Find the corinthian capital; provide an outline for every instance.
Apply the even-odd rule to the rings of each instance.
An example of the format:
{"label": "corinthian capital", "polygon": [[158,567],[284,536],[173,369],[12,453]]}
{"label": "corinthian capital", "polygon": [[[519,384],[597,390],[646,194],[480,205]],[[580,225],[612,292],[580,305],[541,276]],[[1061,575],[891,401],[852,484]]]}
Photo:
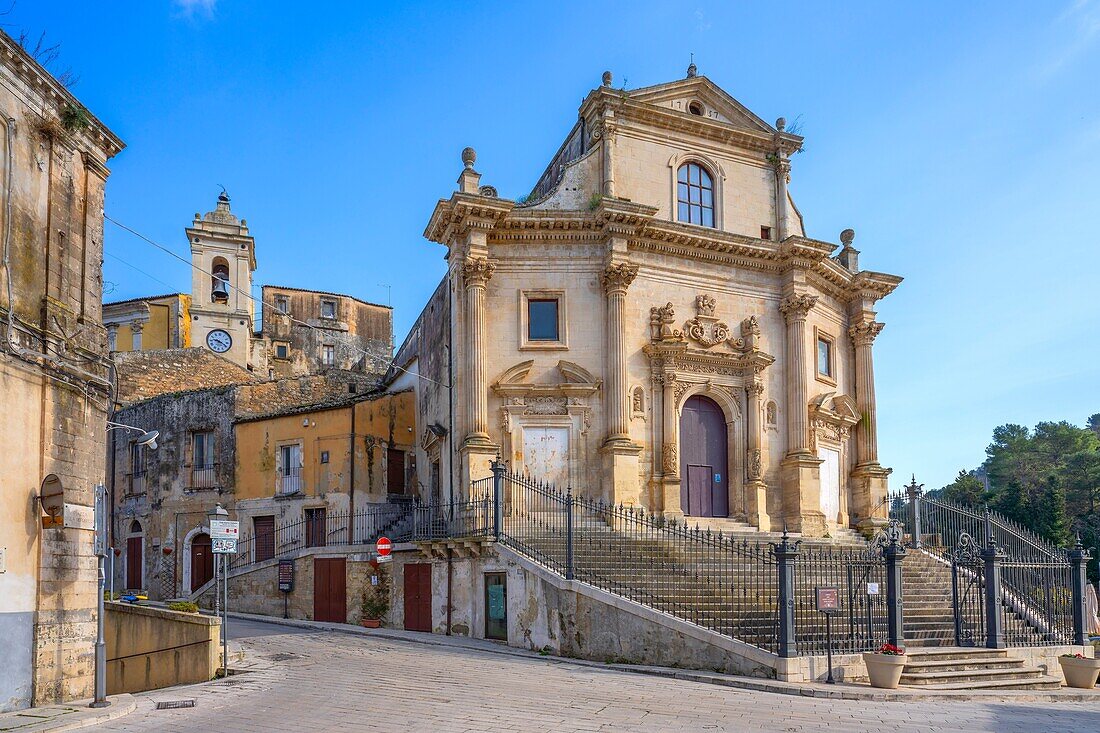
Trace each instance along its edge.
{"label": "corinthian capital", "polygon": [[618,291],[625,292],[638,274],[638,266],[627,263],[620,263],[607,266],[601,276],[601,281],[605,292],[609,294]]}
{"label": "corinthian capital", "polygon": [[854,344],[858,346],[867,345],[871,345],[877,336],[884,327],[883,323],[871,320],[872,321],[863,321],[853,325],[849,328],[848,333]]}
{"label": "corinthian capital", "polygon": [[485,287],[495,271],[496,265],[484,258],[471,258],[464,261],[463,266],[463,272],[466,287]]}
{"label": "corinthian capital", "polygon": [[817,296],[803,294],[799,294],[789,296],[782,301],[779,308],[788,323],[794,320],[805,319],[810,310],[815,306],[818,300]]}

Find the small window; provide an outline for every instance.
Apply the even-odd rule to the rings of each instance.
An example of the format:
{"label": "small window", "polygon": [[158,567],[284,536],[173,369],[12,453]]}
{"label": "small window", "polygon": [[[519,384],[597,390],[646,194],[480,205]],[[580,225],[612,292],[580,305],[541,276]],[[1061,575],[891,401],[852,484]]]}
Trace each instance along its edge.
{"label": "small window", "polygon": [[276,295],[274,299],[275,309],[277,313],[285,315],[289,313],[289,298],[285,295]]}
{"label": "small window", "polygon": [[289,357],[289,348],[287,344],[283,343],[277,343],[275,346],[275,358],[281,360],[287,360]]}
{"label": "small window", "polygon": [[817,341],[817,368],[818,374],[830,378],[833,376],[832,350],[832,345],[831,341],[825,338],[819,337]]}
{"label": "small window", "polygon": [[347,391],[352,394],[357,393],[357,385],[353,382],[349,382],[347,386]]}
{"label": "small window", "polygon": [[329,464],[329,451],[320,451],[320,464]]}
{"label": "small window", "polygon": [[333,366],[335,362],[335,349],[333,345],[322,345],[322,363],[326,366]]}
{"label": "small window", "polygon": [[528,304],[528,340],[533,341],[559,341],[559,301],[555,299],[529,299]]}
{"label": "small window", "polygon": [[760,238],[766,240],[772,240],[772,228],[769,226],[760,226]]}
{"label": "small window", "polygon": [[689,162],[679,168],[677,174],[677,221],[709,227],[714,227],[714,189],[713,180],[709,172],[697,163]]}
{"label": "small window", "polygon": [[213,467],[214,463],[214,435],[212,431],[206,431],[202,432],[195,432],[192,436],[192,457],[193,467],[196,469]]}
{"label": "small window", "polygon": [[327,319],[336,319],[336,302],[332,300],[321,300],[321,317]]}

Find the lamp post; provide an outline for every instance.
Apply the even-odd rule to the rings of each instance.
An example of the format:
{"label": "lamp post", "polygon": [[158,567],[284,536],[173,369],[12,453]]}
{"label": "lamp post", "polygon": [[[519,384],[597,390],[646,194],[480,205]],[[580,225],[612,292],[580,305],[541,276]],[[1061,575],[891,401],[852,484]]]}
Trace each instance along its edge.
{"label": "lamp post", "polygon": [[[96,708],[108,707],[111,703],[106,698],[105,606],[104,597],[106,582],[106,558],[111,549],[108,542],[107,510],[108,491],[103,483],[95,485],[94,513],[95,517],[94,547],[97,558],[97,639],[95,645],[94,682],[94,698],[89,707]],[[114,422],[108,421],[106,430],[123,429],[139,433],[136,444],[155,450],[159,431],[146,431],[136,427]],[[114,564],[112,559],[112,587]]]}
{"label": "lamp post", "polygon": [[[215,616],[221,614],[222,618],[221,631],[223,671],[223,677],[228,677],[227,626],[228,578],[225,569],[225,556],[219,553],[215,557]],[[219,503],[207,512],[208,523],[227,520],[229,513]],[[223,589],[219,589],[219,574],[224,585]],[[225,593],[224,604],[221,600],[221,591]],[[211,537],[214,531],[209,527]]]}

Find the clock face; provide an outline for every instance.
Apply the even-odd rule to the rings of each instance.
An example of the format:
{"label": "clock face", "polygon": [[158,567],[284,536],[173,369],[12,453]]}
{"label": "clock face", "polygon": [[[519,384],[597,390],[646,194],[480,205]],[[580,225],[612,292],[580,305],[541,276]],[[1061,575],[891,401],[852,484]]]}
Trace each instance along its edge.
{"label": "clock face", "polygon": [[208,347],[213,351],[217,353],[225,353],[232,347],[232,339],[229,333],[224,330],[217,329],[211,331],[207,334],[206,341]]}

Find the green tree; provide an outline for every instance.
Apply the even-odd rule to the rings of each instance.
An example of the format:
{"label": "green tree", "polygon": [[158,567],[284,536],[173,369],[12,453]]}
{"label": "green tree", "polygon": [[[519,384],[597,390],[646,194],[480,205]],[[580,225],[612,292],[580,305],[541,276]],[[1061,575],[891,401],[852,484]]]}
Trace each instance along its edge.
{"label": "green tree", "polygon": [[985,503],[986,499],[985,485],[972,471],[960,470],[954,482],[943,487],[941,495],[945,500],[968,506],[977,506]]}

